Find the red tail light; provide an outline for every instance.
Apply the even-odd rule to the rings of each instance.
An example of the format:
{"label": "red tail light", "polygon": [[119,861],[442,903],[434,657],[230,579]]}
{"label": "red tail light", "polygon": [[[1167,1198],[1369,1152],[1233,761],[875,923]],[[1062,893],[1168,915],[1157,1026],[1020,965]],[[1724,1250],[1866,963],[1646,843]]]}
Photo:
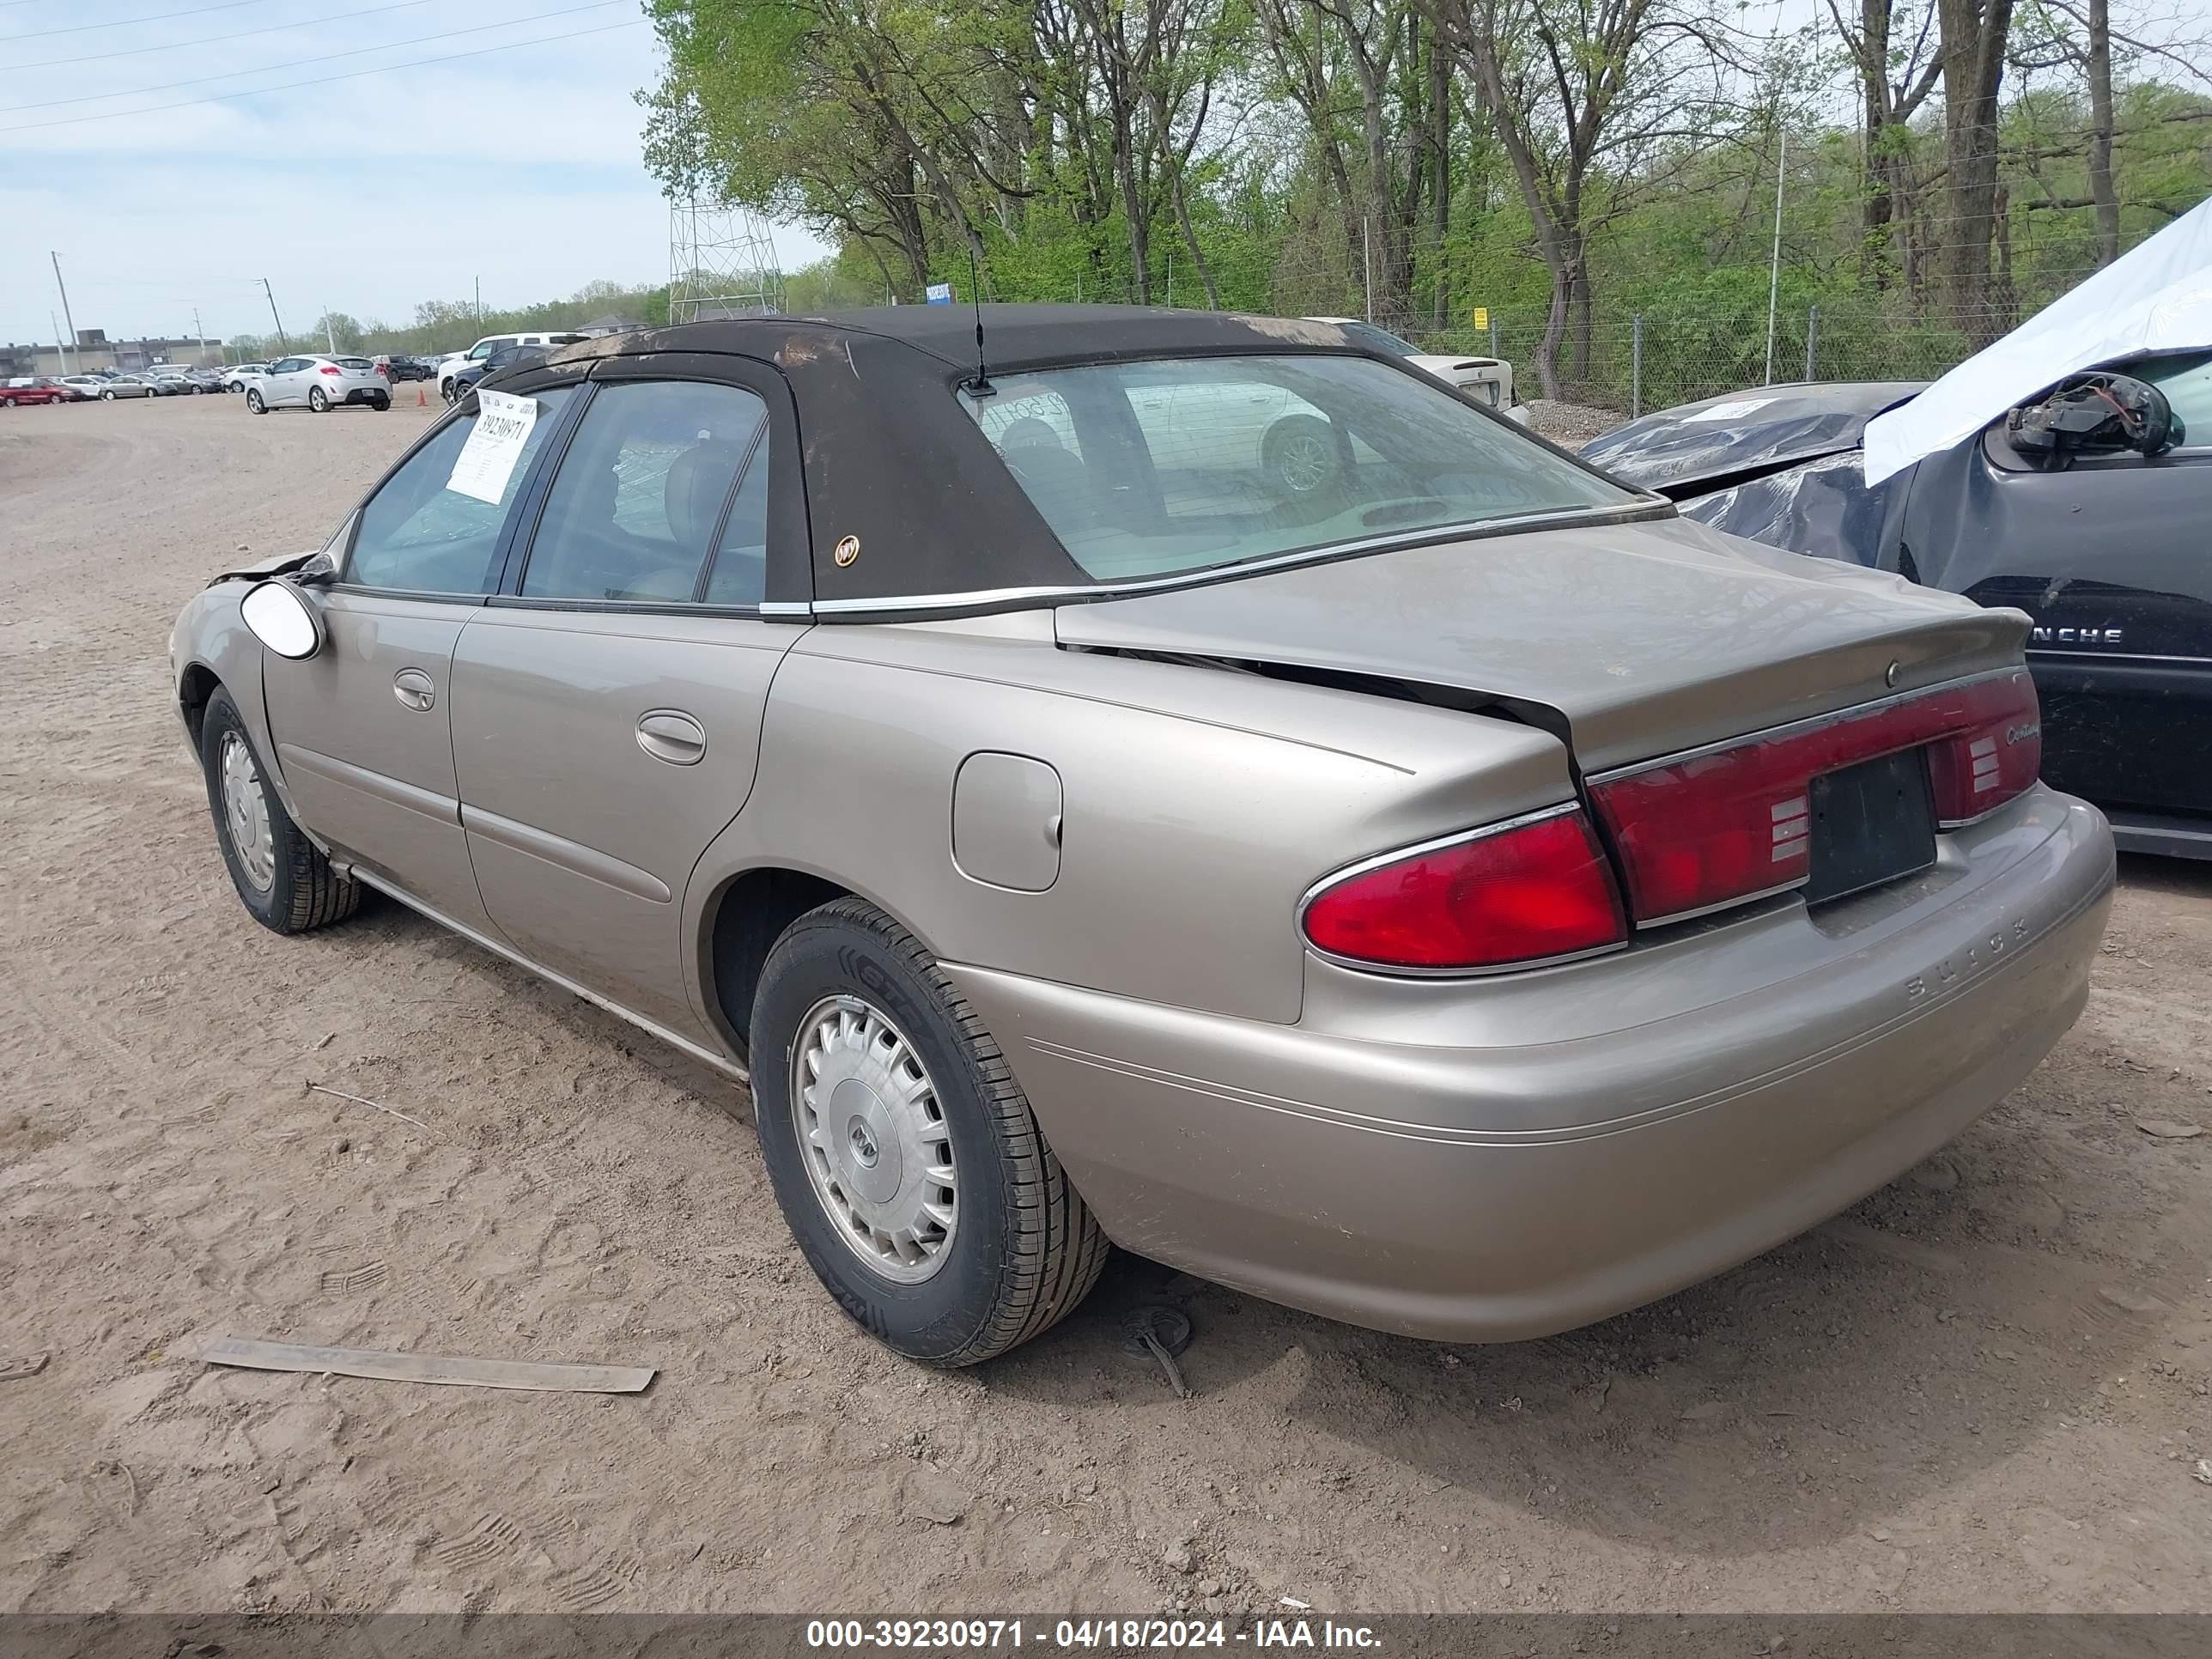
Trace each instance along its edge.
{"label": "red tail light", "polygon": [[319,373],[337,376],[342,372],[334,365],[325,364],[319,367]]}
{"label": "red tail light", "polygon": [[2039,771],[2039,723],[2035,689],[2025,670],[1944,686],[1594,781],[1590,794],[1620,852],[1633,914],[1641,923],[1668,921],[1802,884],[1809,872],[1809,783],[1817,775],[1906,749],[1927,746],[1936,818],[1951,829],[1984,815],[2032,787]]}
{"label": "red tail light", "polygon": [[1305,935],[1316,950],[1360,964],[1420,972],[1462,972],[1583,954],[1625,943],[1627,926],[1611,872],[1583,810],[1569,805],[1400,854],[1334,877],[1309,896],[1301,916]]}

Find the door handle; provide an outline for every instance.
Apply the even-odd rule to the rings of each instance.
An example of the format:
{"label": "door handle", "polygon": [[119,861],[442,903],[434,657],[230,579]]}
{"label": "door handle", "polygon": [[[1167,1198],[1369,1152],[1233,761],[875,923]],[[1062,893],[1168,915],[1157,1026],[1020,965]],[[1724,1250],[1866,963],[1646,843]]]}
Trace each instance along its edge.
{"label": "door handle", "polygon": [[417,668],[401,669],[393,678],[393,695],[403,706],[418,711],[425,711],[434,708],[435,702],[434,683],[427,672]]}
{"label": "door handle", "polygon": [[647,712],[637,722],[636,740],[641,750],[654,758],[673,765],[693,765],[705,757],[708,739],[703,727],[694,717],[678,710],[661,709]]}

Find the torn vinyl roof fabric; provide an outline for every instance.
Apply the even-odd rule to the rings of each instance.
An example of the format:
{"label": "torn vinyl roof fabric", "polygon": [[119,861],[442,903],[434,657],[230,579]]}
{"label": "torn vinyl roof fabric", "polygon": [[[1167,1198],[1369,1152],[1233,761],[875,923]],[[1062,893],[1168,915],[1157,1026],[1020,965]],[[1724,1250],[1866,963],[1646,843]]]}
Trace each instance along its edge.
{"label": "torn vinyl roof fabric", "polygon": [[1971,436],[2004,411],[2080,370],[2137,355],[2212,347],[2212,199],[2208,199],[2107,268],[2095,274],[2017,329],[1951,370],[1911,403],[1875,418],[1866,427],[1863,451],[1865,477],[1870,485]]}

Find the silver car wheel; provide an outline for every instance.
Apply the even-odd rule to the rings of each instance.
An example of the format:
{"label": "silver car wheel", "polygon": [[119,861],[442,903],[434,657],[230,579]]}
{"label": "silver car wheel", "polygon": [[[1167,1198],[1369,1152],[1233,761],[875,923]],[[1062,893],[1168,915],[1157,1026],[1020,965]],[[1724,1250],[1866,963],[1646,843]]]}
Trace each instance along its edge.
{"label": "silver car wheel", "polygon": [[797,1139],[812,1188],[838,1235],[869,1268],[896,1283],[921,1284],[941,1269],[957,1224],[957,1178],[951,1133],[928,1073],[911,1044],[886,1016],[863,999],[842,994],[817,1001],[801,1022],[793,1051],[789,1098]]}
{"label": "silver car wheel", "polygon": [[275,871],[273,833],[267,802],[252,751],[241,736],[234,730],[223,734],[220,757],[222,793],[229,838],[240,869],[255,892],[267,893],[273,884]]}
{"label": "silver car wheel", "polygon": [[1329,449],[1317,434],[1293,433],[1278,441],[1276,471],[1285,484],[1295,493],[1308,493],[1327,482],[1332,470]]}

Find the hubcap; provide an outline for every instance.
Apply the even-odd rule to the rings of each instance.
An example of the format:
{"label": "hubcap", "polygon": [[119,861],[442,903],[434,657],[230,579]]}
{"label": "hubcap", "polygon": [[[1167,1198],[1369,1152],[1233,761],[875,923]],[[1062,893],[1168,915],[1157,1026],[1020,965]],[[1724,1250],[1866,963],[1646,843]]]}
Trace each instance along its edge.
{"label": "hubcap", "polygon": [[1328,458],[1322,441],[1310,434],[1290,436],[1282,442],[1279,457],[1279,471],[1285,483],[1295,492],[1306,493],[1318,487],[1328,477]]}
{"label": "hubcap", "polygon": [[266,801],[250,748],[235,731],[223,735],[219,761],[222,799],[229,838],[240,866],[256,892],[268,892],[274,880],[273,834]]}
{"label": "hubcap", "polygon": [[820,1001],[805,1016],[793,1052],[790,1102],[799,1149],[815,1194],[839,1236],[865,1264],[887,1279],[906,1284],[925,1281],[939,1269],[957,1224],[957,1178],[951,1135],[929,1074],[908,1040],[884,1014],[862,999],[840,994]]}

